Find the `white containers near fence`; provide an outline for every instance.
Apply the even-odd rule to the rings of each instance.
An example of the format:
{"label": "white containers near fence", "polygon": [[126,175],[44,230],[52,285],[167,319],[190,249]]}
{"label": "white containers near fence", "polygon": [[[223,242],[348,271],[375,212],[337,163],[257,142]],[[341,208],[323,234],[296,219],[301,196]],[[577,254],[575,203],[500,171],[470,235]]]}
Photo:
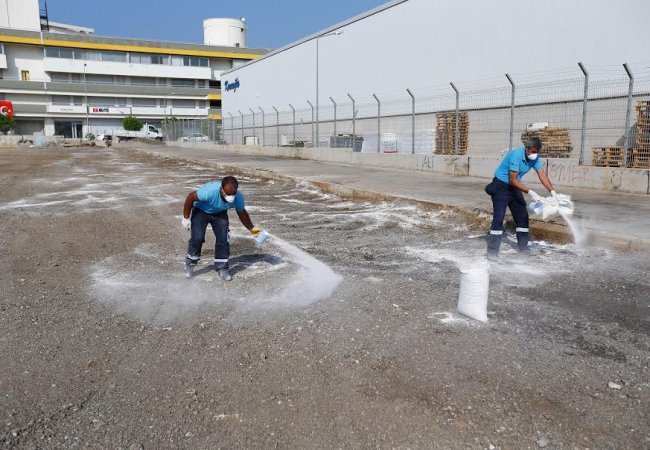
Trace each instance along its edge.
{"label": "white containers near fence", "polygon": [[483,322],[488,322],[487,312],[487,308],[489,293],[489,267],[487,263],[478,263],[469,267],[461,268],[460,285],[458,304],[458,311],[462,314],[473,319]]}

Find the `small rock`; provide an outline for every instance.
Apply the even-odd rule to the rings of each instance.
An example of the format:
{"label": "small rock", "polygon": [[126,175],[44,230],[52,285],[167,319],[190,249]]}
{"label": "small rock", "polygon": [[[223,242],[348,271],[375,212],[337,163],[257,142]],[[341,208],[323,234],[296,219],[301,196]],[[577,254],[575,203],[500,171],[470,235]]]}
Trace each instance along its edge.
{"label": "small rock", "polygon": [[548,443],[549,443],[548,439],[544,438],[542,438],[538,440],[537,439],[536,443],[540,448],[544,448],[547,447]]}
{"label": "small rock", "polygon": [[261,353],[260,358],[262,359],[260,360],[265,360],[267,359],[267,355],[265,353]]}
{"label": "small rock", "polygon": [[608,382],[608,387],[612,389],[616,389],[620,390],[622,387],[621,385],[613,382]]}

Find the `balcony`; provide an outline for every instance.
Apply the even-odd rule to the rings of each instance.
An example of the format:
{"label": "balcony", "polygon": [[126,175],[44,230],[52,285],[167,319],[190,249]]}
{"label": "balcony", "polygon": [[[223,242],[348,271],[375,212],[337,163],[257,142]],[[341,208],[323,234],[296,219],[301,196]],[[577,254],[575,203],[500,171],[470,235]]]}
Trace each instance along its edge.
{"label": "balcony", "polygon": [[23,93],[31,92],[41,94],[45,93],[57,95],[83,95],[85,91],[89,94],[100,94],[104,96],[116,96],[123,97],[147,95],[161,98],[192,97],[199,99],[205,99],[211,96],[221,96],[221,90],[212,88],[201,88],[166,86],[149,86],[118,84],[86,83],[80,82],[57,82],[27,81],[4,79],[0,79],[0,91],[9,92],[13,91]]}
{"label": "balcony", "polygon": [[44,60],[44,68],[45,72],[84,73],[84,65],[86,65],[85,72],[91,74],[145,77],[172,78],[203,79],[208,80],[212,78],[212,70],[208,67],[173,66],[169,65],[139,64],[135,64],[123,62],[113,62],[69,59],[61,58],[50,58],[46,57]]}

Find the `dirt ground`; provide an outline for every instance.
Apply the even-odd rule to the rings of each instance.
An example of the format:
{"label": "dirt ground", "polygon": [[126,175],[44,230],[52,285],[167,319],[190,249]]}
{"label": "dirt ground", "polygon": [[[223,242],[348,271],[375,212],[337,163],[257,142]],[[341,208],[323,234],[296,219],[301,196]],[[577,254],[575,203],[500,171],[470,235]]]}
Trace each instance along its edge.
{"label": "dirt ground", "polygon": [[224,283],[211,268],[214,239],[209,233],[199,271],[192,280],[183,279],[182,266],[189,234],[179,226],[182,203],[187,192],[225,175],[207,167],[113,149],[1,149],[0,158],[0,448],[309,448],[632,449],[649,448],[650,256],[536,241],[534,257],[522,259],[505,243],[501,262],[490,267],[489,323],[481,324],[456,314],[460,268],[484,259],[485,235],[448,211],[423,211],[407,205],[357,203],[284,182],[239,178],[252,220],[273,235],[263,246],[257,246],[231,212],[232,282]]}

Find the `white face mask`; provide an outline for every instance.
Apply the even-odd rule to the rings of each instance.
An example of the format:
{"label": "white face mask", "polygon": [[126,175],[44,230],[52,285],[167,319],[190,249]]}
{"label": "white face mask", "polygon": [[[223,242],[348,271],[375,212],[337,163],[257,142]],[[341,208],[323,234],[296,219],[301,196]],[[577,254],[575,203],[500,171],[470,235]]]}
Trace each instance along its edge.
{"label": "white face mask", "polygon": [[529,160],[533,160],[531,161],[537,160],[538,156],[538,154],[536,153],[532,153],[527,156]]}
{"label": "white face mask", "polygon": [[225,200],[226,202],[231,203],[235,201],[235,195],[224,195]]}

